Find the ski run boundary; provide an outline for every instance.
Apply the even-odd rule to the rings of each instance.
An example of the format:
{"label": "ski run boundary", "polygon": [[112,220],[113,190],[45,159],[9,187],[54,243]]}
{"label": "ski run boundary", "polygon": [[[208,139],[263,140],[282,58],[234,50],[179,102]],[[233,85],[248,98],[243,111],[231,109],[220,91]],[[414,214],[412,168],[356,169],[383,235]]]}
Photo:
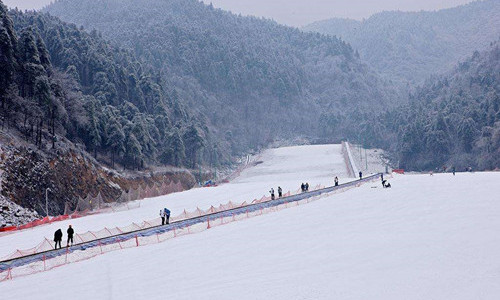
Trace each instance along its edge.
{"label": "ski run boundary", "polygon": [[[116,250],[161,242],[171,238],[203,230],[235,221],[288,207],[299,205],[299,201],[306,200],[316,197],[347,188],[355,187],[380,178],[381,172],[361,179],[334,186],[293,195],[263,202],[248,205],[173,222],[168,225],[160,225],[119,234],[74,245],[70,247],[54,250],[50,250],[38,253],[0,261],[0,282],[18,277],[45,271],[70,263],[87,259],[108,252]],[[200,223],[203,228],[196,228]]]}
{"label": "ski run boundary", "polygon": [[351,177],[356,178],[357,178],[359,171],[359,170],[356,165],[354,158],[351,151],[349,142],[345,141],[345,143],[343,140],[342,145],[342,150],[347,167],[348,172]]}

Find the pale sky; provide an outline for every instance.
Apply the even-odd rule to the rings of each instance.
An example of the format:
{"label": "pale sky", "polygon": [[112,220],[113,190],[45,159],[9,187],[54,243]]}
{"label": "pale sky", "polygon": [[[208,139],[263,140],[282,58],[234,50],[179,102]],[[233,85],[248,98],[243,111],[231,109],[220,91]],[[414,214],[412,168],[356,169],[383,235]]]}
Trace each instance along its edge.
{"label": "pale sky", "polygon": [[[212,2],[214,6],[220,8],[245,15],[253,15],[273,19],[280,23],[295,26],[302,26],[315,21],[336,17],[340,17],[358,19],[366,18],[375,13],[386,10],[418,11],[421,10],[434,10],[452,7],[471,2],[471,0],[203,0],[203,2],[208,3]],[[17,7],[21,9],[38,9],[50,3],[53,0],[2,0],[9,7]]]}

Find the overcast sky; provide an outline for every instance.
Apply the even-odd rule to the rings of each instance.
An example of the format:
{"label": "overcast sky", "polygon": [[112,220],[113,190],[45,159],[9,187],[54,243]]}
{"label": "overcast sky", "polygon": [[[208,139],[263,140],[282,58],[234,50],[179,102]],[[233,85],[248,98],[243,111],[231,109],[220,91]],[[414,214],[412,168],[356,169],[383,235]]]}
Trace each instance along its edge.
{"label": "overcast sky", "polygon": [[[385,10],[400,10],[407,11],[434,10],[451,7],[471,2],[471,0],[202,0],[206,3],[212,2],[214,6],[246,15],[250,15],[261,16],[273,19],[280,23],[295,26],[302,26],[315,21],[336,17],[343,17],[347,18],[360,19],[368,17],[373,14]],[[38,9],[50,3],[53,0],[2,0],[5,4],[11,7],[18,7],[21,9]]]}

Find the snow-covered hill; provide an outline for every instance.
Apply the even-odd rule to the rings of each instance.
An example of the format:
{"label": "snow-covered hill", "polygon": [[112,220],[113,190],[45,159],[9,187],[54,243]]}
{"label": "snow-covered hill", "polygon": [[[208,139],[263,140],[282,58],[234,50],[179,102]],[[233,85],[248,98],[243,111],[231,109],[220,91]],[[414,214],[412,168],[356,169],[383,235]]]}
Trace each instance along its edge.
{"label": "snow-covered hill", "polygon": [[[52,299],[66,296],[75,299],[360,299],[497,299],[500,294],[500,219],[499,186],[500,173],[457,173],[456,177],[450,174],[422,175],[396,175],[391,179],[392,189],[382,189],[379,183],[368,184],[303,205],[213,228],[199,233],[175,238],[159,244],[117,251],[41,273],[0,283],[1,299]],[[272,150],[263,156],[264,163],[245,172],[240,179],[220,192],[252,194],[241,187],[249,185],[262,189],[277,181],[294,186],[293,177],[299,177],[296,182],[315,179],[328,181],[335,166],[336,146],[315,146],[300,148],[313,166],[321,154],[332,151],[328,167],[324,166],[314,174],[302,173],[320,166],[307,168],[306,159],[290,154],[294,148]],[[184,204],[193,205],[202,198],[205,206],[216,189],[200,189],[184,193]],[[287,173],[288,165],[283,162],[293,156],[296,163],[289,163],[296,171]],[[180,199],[164,199],[180,207]],[[263,180],[259,186],[251,178]],[[3,248],[6,236],[0,239]]]}
{"label": "snow-covered hill", "polygon": [[210,188],[200,188],[141,201],[140,208],[114,213],[97,215],[55,223],[30,229],[0,237],[0,259],[18,249],[27,249],[35,246],[46,237],[51,241],[55,232],[59,227],[65,231],[69,224],[73,225],[77,233],[100,230],[104,228],[121,227],[129,225],[133,222],[139,223],[159,217],[159,210],[167,206],[172,212],[172,217],[180,214],[183,210],[192,211],[198,207],[204,209],[231,201],[236,203],[249,202],[264,195],[269,195],[269,188],[281,186],[284,192],[289,190],[296,191],[302,182],[308,182],[312,187],[318,184],[327,185],[333,185],[333,176],[337,175],[344,182],[348,180],[340,145],[317,145],[315,146],[304,146],[288,147],[266,150],[258,159],[258,165],[243,171],[240,176],[230,183]]}

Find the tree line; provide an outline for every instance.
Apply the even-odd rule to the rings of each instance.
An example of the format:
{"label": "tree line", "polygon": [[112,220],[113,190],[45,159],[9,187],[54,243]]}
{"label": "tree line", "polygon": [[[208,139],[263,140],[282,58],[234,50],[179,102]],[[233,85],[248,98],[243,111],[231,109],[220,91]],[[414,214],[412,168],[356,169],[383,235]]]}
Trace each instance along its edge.
{"label": "tree line", "polygon": [[425,84],[409,95],[409,103],[394,108],[390,108],[380,114],[359,113],[355,118],[349,119],[333,114],[323,114],[321,121],[325,129],[324,135],[340,134],[330,129],[337,128],[345,137],[370,147],[384,148],[392,154],[393,164],[397,167],[413,170],[446,170],[454,167],[458,170],[465,170],[470,167],[477,170],[492,170],[500,167],[500,51],[499,42],[493,42],[487,51],[475,51],[472,56],[460,63],[451,71],[443,75],[429,78]]}
{"label": "tree line", "polygon": [[43,149],[54,148],[66,138],[75,143],[82,143],[90,153],[107,161],[113,166],[118,162],[128,168],[141,168],[146,163],[193,167],[208,160],[213,160],[214,153],[218,151],[204,121],[186,108],[174,88],[170,90],[158,79],[158,75],[144,67],[130,52],[111,45],[96,32],[87,33],[74,25],[67,24],[54,17],[40,13],[9,10],[0,2],[0,60],[2,67],[0,71],[1,130],[17,130],[25,140]]}

